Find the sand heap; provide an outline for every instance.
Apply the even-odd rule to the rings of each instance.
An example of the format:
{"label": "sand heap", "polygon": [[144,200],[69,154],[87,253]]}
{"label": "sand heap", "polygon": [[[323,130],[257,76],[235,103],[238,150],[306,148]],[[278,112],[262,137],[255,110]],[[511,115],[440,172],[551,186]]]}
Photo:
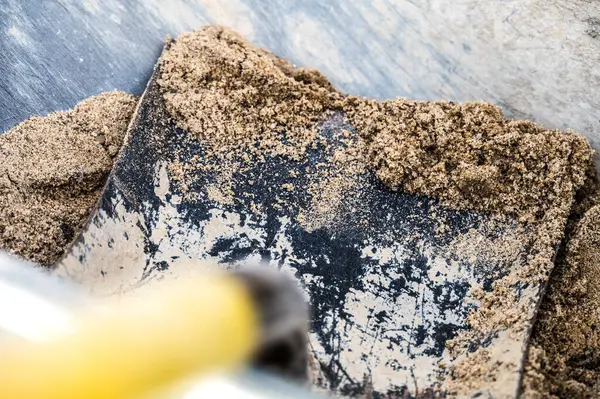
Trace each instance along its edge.
{"label": "sand heap", "polygon": [[564,242],[557,257],[556,265],[550,280],[533,333],[524,382],[525,398],[597,398],[600,394],[600,198],[600,185],[593,179],[582,195],[571,217]]}
{"label": "sand heap", "polygon": [[132,113],[136,104],[136,97],[120,92],[109,92],[83,101],[72,110],[54,113],[46,117],[33,117],[0,136],[0,238],[0,248],[8,250],[26,258],[45,265],[52,265],[58,260],[84,223],[97,200],[121,145]]}
{"label": "sand heap", "polygon": [[314,125],[331,112],[344,111],[368,146],[364,161],[390,188],[440,198],[447,206],[511,214],[528,221],[540,220],[548,209],[570,205],[575,191],[582,184],[591,156],[590,144],[579,134],[545,129],[531,122],[506,120],[500,108],[486,103],[417,102],[404,99],[380,102],[345,95],[335,90],[318,71],[295,68],[289,62],[253,46],[231,31],[216,27],[207,27],[199,31],[179,36],[161,60],[161,85],[169,112],[180,126],[210,145],[212,156],[220,159],[251,155],[259,158],[266,153],[283,155],[298,159],[310,147],[317,145]]}

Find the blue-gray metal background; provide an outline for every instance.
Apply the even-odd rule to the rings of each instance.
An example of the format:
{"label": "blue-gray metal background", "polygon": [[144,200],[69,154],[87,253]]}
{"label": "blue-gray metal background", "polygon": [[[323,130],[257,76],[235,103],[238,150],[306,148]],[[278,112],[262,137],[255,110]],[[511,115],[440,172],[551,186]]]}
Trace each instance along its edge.
{"label": "blue-gray metal background", "polygon": [[345,92],[382,99],[403,96],[421,100],[488,100],[502,106],[509,116],[533,119],[550,127],[563,128],[570,127],[587,135],[596,144],[600,126],[600,25],[600,2],[585,0],[455,0],[301,0],[0,0],[0,133],[32,115],[43,115],[56,110],[69,108],[85,97],[116,88],[136,94],[141,94],[167,34],[173,35],[210,23],[226,24],[254,42],[300,65],[318,68],[339,88]]}

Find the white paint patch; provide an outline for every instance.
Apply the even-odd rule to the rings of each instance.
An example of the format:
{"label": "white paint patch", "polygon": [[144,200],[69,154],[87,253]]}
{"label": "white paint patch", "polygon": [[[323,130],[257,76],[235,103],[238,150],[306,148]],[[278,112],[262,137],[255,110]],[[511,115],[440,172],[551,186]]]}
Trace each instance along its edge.
{"label": "white paint patch", "polygon": [[[344,339],[338,345],[339,355],[336,360],[345,365],[344,369],[350,379],[356,381],[370,380],[375,390],[384,391],[391,386],[407,385],[412,393],[419,388],[432,386],[436,381],[439,362],[448,356],[439,356],[427,351],[436,346],[431,334],[425,334],[424,341],[416,344],[416,331],[420,329],[429,332],[439,323],[462,325],[462,319],[455,313],[442,310],[436,306],[440,301],[435,299],[435,290],[445,290],[448,283],[470,282],[469,274],[456,272],[453,265],[437,257],[428,258],[427,275],[444,276],[433,280],[433,285],[424,278],[422,283],[407,281],[407,288],[397,295],[392,288],[393,283],[404,278],[403,274],[391,267],[386,267],[391,259],[400,261],[407,257],[407,251],[398,244],[391,248],[373,251],[375,245],[367,245],[363,250],[363,255],[383,260],[378,266],[367,272],[363,280],[364,291],[352,291],[346,298],[345,312],[351,316],[346,320],[339,318],[334,330]],[[328,362],[328,355],[324,352],[318,352],[318,346],[315,355],[322,361]],[[429,248],[423,252],[433,252]],[[380,321],[375,323],[377,317]]]}
{"label": "white paint patch", "polygon": [[[121,196],[117,195],[112,202],[112,217],[100,211],[70,254],[59,266],[58,271],[93,289],[96,294],[105,295],[130,291],[166,277],[176,278],[202,268],[224,267],[233,251],[213,251],[225,239],[230,248],[255,248],[236,262],[261,262],[265,247],[270,252],[270,265],[298,278],[307,300],[313,296],[339,303],[320,313],[319,332],[310,333],[310,345],[316,359],[323,364],[338,364],[342,386],[368,382],[375,391],[384,392],[406,385],[411,393],[437,384],[440,361],[452,362],[440,343],[435,328],[453,329],[464,326],[467,312],[476,301],[465,291],[457,294],[457,287],[479,286],[472,270],[446,258],[447,248],[439,248],[423,237],[412,246],[398,241],[385,245],[380,244],[381,237],[373,237],[356,246],[364,261],[359,280],[348,292],[342,292],[335,280],[324,280],[325,269],[311,275],[309,265],[316,267],[313,259],[306,258],[295,248],[292,233],[297,226],[288,217],[281,217],[272,241],[267,242],[266,217],[247,212],[238,213],[215,207],[207,211],[205,220],[188,221],[187,215],[177,209],[183,199],[172,195],[167,163],[158,163],[155,170],[154,192],[158,205],[142,204],[143,212],[128,211]],[[502,359],[520,359],[522,350],[511,348],[509,338],[503,353],[499,353]],[[327,258],[320,266],[341,267]],[[422,260],[418,264],[412,261],[416,255]],[[444,305],[449,301],[457,301],[452,306]],[[326,344],[323,337],[331,337]],[[148,252],[148,243],[154,249]],[[305,267],[307,272],[297,273]],[[390,243],[390,236],[383,241]]]}

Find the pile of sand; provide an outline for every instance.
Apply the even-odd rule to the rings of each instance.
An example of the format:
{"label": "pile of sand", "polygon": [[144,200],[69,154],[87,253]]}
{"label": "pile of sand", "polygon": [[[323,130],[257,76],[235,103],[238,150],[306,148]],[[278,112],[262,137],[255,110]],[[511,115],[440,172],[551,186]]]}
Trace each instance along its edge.
{"label": "pile of sand", "polygon": [[20,124],[7,133],[0,135],[0,237],[0,248],[45,265],[52,265],[62,256],[66,248],[81,228],[97,200],[121,145],[132,113],[136,104],[136,97],[120,92],[109,92],[83,101],[72,110],[54,113],[46,117],[34,117]]}
{"label": "pile of sand", "polygon": [[525,398],[597,398],[600,394],[600,199],[598,182],[594,179],[575,208],[568,227],[563,245],[557,257],[556,265],[550,280],[533,333],[524,382]]}
{"label": "pile of sand", "polygon": [[363,161],[391,188],[438,198],[450,207],[507,213],[528,221],[539,220],[551,208],[570,206],[576,189],[582,185],[591,157],[591,149],[586,140],[578,134],[545,129],[531,122],[506,120],[500,108],[486,103],[419,102],[403,99],[381,102],[345,95],[335,90],[318,71],[293,68],[290,63],[252,45],[230,30],[209,26],[195,32],[181,35],[161,58],[161,85],[168,111],[179,125],[209,145],[216,163],[241,156],[261,158],[265,153],[300,159],[310,147],[320,144],[316,140],[315,124],[334,112],[343,110],[368,147]]}

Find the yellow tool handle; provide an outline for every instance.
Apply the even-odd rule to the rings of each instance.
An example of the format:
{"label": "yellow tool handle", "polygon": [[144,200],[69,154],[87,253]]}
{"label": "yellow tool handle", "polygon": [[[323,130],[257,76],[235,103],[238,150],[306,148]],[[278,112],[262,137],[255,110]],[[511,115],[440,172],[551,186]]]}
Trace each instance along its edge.
{"label": "yellow tool handle", "polygon": [[259,319],[249,294],[241,282],[232,277],[218,276],[205,276],[169,283],[158,284],[155,288],[131,297],[124,297],[116,304],[102,311],[84,316],[72,333],[41,343],[27,343],[25,347],[0,348],[0,399],[53,399],[86,398],[109,399],[132,398],[192,373],[199,373],[237,365],[247,360],[252,353],[258,340]]}

